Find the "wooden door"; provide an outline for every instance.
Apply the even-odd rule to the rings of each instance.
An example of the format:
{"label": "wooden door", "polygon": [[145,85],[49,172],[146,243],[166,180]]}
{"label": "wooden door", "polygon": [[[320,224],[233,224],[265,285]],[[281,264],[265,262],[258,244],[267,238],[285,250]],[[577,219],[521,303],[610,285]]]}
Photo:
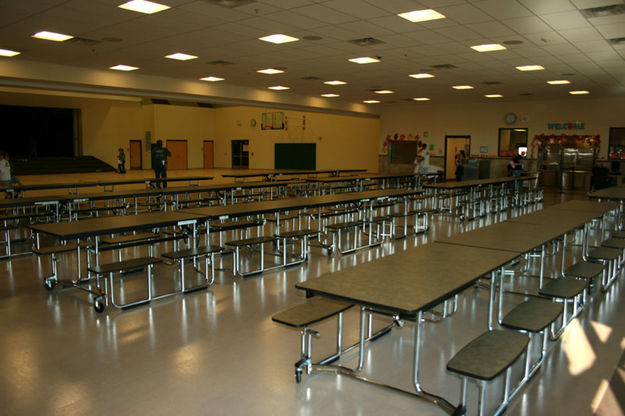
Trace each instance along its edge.
{"label": "wooden door", "polygon": [[172,155],[168,157],[168,170],[184,169],[188,168],[187,140],[166,140],[166,146]]}
{"label": "wooden door", "polygon": [[204,155],[203,160],[204,160],[203,165],[204,169],[213,169],[214,167],[214,141],[210,140],[206,140],[204,141],[203,152]]}
{"label": "wooden door", "polygon": [[142,170],[142,144],[141,140],[130,140],[129,145],[129,170]]}

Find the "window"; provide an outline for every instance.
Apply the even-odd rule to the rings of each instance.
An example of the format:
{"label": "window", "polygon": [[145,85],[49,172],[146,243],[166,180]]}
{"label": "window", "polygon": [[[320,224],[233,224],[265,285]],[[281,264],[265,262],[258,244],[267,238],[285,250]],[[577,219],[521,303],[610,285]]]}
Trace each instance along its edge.
{"label": "window", "polygon": [[609,136],[609,142],[608,155],[609,159],[614,160],[625,160],[625,127],[615,128],[610,127]]}
{"label": "window", "polygon": [[513,156],[516,152],[525,157],[527,154],[528,132],[528,128],[499,128],[499,142],[498,155],[501,157]]}

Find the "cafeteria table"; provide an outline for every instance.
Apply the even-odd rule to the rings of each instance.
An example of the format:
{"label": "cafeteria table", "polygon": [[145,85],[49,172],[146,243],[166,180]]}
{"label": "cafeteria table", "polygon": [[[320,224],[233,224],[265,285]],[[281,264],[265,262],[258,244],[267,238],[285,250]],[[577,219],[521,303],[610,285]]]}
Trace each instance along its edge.
{"label": "cafeteria table", "polygon": [[[424,389],[420,375],[422,340],[423,313],[470,287],[481,277],[506,265],[518,256],[516,252],[437,243],[435,242],[353,267],[325,275],[296,284],[296,288],[305,290],[308,296],[315,295],[360,305],[360,330],[358,364],[354,369],[340,365],[316,364],[312,366],[312,372],[331,372],[351,377],[412,395],[436,405],[449,414],[454,414],[458,409],[444,398],[428,392]],[[416,328],[414,337],[413,372],[412,380],[415,392],[409,392],[368,378],[359,374],[364,366],[365,352],[366,315],[371,312],[383,312],[399,318],[414,321]]]}

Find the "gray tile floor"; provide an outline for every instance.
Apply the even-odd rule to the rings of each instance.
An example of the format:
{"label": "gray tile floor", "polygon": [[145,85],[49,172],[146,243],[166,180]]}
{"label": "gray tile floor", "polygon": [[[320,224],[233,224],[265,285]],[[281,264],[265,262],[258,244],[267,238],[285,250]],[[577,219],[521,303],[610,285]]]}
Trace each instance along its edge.
{"label": "gray tile floor", "polygon": [[[0,415],[96,414],[327,415],[443,415],[438,408],[405,395],[332,374],[305,375],[301,384],[294,383],[293,366],[299,355],[299,333],[271,322],[274,313],[304,301],[304,294],[294,288],[295,283],[428,242],[436,237],[466,230],[499,218],[460,223],[438,216],[426,236],[385,243],[381,247],[343,256],[327,256],[313,247],[309,262],[303,266],[246,279],[232,278],[230,272],[218,272],[217,283],[208,290],[161,300],[150,305],[122,312],[110,309],[98,315],[89,304],[87,294],[71,289],[44,291],[41,276],[49,272],[49,261],[26,255],[0,264]],[[547,364],[508,408],[508,415],[591,415],[625,348],[625,307],[623,301],[623,285],[620,280],[609,293],[596,299],[567,330],[561,340],[551,344]],[[472,288],[461,295],[459,313],[439,323],[425,325],[422,375],[424,387],[456,404],[459,392],[459,379],[443,370],[448,359],[464,344],[485,330],[488,291]],[[373,343],[366,352],[365,375],[407,390],[411,388],[411,362],[413,326],[408,324]],[[333,322],[318,325],[323,337],[315,342],[315,358],[333,351],[335,327]],[[346,314],[346,341],[356,341],[358,313],[351,311]],[[517,277],[513,285],[532,289],[538,282],[532,277]],[[545,194],[546,205],[577,195]],[[60,271],[67,276],[72,272],[70,255]],[[487,399],[492,403],[501,386],[496,382]],[[174,269],[161,265],[156,272],[169,277]],[[353,355],[340,361],[345,365],[356,365]],[[470,388],[470,400],[475,404],[475,388]]]}

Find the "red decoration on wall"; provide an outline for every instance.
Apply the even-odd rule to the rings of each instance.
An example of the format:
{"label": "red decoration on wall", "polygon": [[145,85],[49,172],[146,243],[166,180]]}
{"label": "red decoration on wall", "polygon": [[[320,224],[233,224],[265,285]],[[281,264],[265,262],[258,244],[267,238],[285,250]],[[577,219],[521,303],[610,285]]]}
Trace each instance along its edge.
{"label": "red decoration on wall", "polygon": [[555,144],[577,146],[582,146],[595,147],[599,153],[600,147],[600,135],[570,135],[566,134],[556,135],[546,135],[542,134],[534,136],[530,144],[531,151],[530,152],[530,158],[534,158],[534,150],[545,144]]}

